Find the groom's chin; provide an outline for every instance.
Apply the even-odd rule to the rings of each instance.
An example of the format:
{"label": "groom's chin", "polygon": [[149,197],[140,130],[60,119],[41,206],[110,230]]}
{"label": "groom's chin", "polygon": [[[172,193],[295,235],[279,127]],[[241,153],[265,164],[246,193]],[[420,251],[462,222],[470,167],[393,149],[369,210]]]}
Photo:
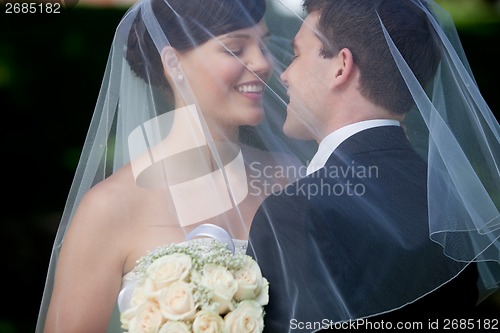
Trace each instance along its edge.
{"label": "groom's chin", "polygon": [[285,135],[291,138],[301,140],[314,140],[314,136],[303,122],[295,120],[289,113],[283,126],[283,131]]}

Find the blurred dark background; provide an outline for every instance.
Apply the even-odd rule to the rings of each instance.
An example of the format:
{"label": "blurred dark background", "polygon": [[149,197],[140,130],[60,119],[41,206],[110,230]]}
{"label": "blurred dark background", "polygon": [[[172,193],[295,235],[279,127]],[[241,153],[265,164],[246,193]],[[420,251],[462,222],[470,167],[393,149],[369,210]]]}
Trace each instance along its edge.
{"label": "blurred dark background", "polygon": [[[5,259],[1,269],[4,287],[0,295],[0,333],[34,332],[39,305],[42,295],[52,244],[97,97],[115,29],[125,11],[126,7],[98,7],[80,6],[64,9],[58,14],[6,14],[4,5],[0,0],[0,117],[4,117],[0,129],[3,180],[0,188],[2,192],[0,234],[0,255]],[[500,92],[497,81],[500,77],[500,1],[472,0],[441,1],[454,17],[469,61],[483,95],[498,119],[500,112]],[[500,318],[500,297],[496,295],[483,304],[484,310]]]}
{"label": "blurred dark background", "polygon": [[34,331],[52,245],[79,156],[95,105],[115,29],[124,13],[124,9],[100,8],[77,8],[62,10],[60,14],[6,14],[3,5],[0,17],[0,115],[4,116],[0,130],[3,180],[2,190],[3,194],[0,229],[0,253],[7,261],[2,266],[4,288],[0,298],[0,333],[29,333]]}

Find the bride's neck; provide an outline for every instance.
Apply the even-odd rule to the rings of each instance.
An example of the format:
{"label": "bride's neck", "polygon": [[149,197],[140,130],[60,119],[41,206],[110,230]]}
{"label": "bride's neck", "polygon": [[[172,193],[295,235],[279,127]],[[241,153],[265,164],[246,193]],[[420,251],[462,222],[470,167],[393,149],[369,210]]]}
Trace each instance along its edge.
{"label": "bride's neck", "polygon": [[238,144],[238,127],[230,126],[226,126],[218,124],[214,125],[207,121],[207,126],[213,141],[219,143],[231,143]]}
{"label": "bride's neck", "polygon": [[[202,127],[208,129],[209,135],[210,137],[206,140],[211,140],[215,142],[226,143],[232,143],[237,144],[238,142],[239,126],[232,125],[224,123],[217,119],[213,119],[204,115],[200,122]],[[178,117],[174,119],[174,124],[181,124],[185,122],[185,118],[176,116]],[[176,110],[186,107],[187,106],[184,102],[176,101]],[[204,114],[198,110],[199,116],[201,116]]]}

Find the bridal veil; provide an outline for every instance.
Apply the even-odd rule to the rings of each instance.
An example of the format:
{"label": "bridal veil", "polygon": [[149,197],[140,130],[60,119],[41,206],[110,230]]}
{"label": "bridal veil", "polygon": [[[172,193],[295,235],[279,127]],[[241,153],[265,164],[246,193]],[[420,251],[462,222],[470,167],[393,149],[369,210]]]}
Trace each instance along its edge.
{"label": "bridal veil", "polygon": [[[82,198],[90,189],[124,168],[129,168],[132,181],[142,191],[164,191],[167,210],[175,221],[151,221],[150,227],[161,233],[176,228],[187,235],[201,224],[215,225],[225,230],[231,239],[246,238],[255,209],[244,204],[248,200],[256,206],[267,196],[285,191],[285,186],[306,175],[306,165],[317,149],[317,144],[288,138],[282,132],[287,102],[286,88],[279,79],[292,57],[291,42],[304,16],[280,0],[257,1],[241,0],[140,0],[127,11],[116,30],[97,102],[53,247],[37,328],[41,333],[52,292],[55,272],[66,232]],[[438,272],[434,285],[410,286],[401,279],[401,288],[413,291],[399,300],[399,294],[389,295],[395,308],[413,301],[452,279],[469,263],[477,261],[480,279],[481,300],[495,291],[500,280],[500,126],[478,89],[451,17],[432,0],[409,0],[425,18],[441,57],[430,85],[422,86],[398,49],[398,41],[392,38],[393,27],[385,26],[387,12],[377,12],[377,5],[373,6],[374,25],[382,35],[398,73],[407,86],[413,106],[404,124],[411,143],[428,165],[428,215],[429,239],[441,245],[443,254],[459,263],[451,269]],[[225,53],[233,68],[239,66],[253,75],[244,81],[227,83],[225,68],[212,63],[209,56],[197,55],[197,62],[184,62],[178,59],[197,46],[214,37],[219,51]],[[265,71],[244,57],[247,37],[231,36],[230,32],[255,27],[263,18],[270,33],[256,34],[262,55],[270,65]],[[328,287],[342,308],[336,320],[346,320],[379,313],[376,307],[362,313],[348,306],[349,291],[338,291],[334,279]],[[232,89],[227,101],[210,93],[209,86],[220,90]],[[226,130],[232,126],[237,127],[236,136]],[[282,261],[294,260],[281,252]],[[232,104],[231,99],[240,97],[243,101]],[[308,244],[314,248],[315,240],[309,239]]]}

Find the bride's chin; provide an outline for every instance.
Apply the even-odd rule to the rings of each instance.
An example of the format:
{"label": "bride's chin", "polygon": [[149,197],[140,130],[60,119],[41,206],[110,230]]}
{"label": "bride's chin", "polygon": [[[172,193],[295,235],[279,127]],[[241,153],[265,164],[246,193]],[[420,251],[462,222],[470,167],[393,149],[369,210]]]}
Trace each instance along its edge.
{"label": "bride's chin", "polygon": [[246,120],[242,125],[255,126],[259,125],[264,120],[265,114],[263,109],[258,109],[260,110],[254,110],[250,111],[247,115]]}

